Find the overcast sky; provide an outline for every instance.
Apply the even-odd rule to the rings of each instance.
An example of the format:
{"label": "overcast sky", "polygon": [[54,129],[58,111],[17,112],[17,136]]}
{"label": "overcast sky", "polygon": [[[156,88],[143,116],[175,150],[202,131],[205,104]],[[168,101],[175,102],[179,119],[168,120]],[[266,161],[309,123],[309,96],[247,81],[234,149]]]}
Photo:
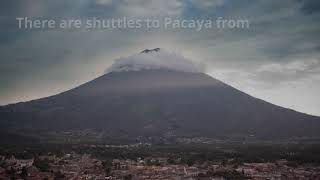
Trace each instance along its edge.
{"label": "overcast sky", "polygon": [[[0,2],[0,63],[0,104],[4,105],[10,103],[29,100],[56,94],[93,79],[101,75],[111,65],[113,60],[122,56],[128,56],[147,48],[163,48],[180,53],[187,57],[204,65],[207,73],[247,93],[275,104],[311,114],[320,115],[320,0],[314,0],[207,0],[61,0],[10,0]],[[145,28],[135,29],[106,29],[94,30],[72,29],[39,29],[35,30],[18,29],[17,17],[28,17],[32,19],[70,19],[79,18],[83,20],[94,17],[105,19],[122,17],[135,18],[156,18],[170,17],[180,19],[213,19],[220,17],[227,19],[248,19],[251,26],[247,29],[206,29],[198,32],[193,29],[149,29]]]}

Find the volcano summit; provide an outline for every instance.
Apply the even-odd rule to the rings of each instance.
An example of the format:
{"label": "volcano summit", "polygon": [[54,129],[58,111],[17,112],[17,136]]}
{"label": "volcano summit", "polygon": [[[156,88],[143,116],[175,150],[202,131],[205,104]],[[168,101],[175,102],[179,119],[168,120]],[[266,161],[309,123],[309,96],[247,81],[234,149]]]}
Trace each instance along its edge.
{"label": "volcano summit", "polygon": [[111,72],[121,72],[129,71],[152,70],[168,70],[184,72],[201,72],[203,71],[200,65],[196,64],[190,60],[179,54],[158,48],[153,49],[144,49],[141,53],[132,55],[127,57],[123,57],[115,60],[112,66],[106,70],[106,73]]}
{"label": "volcano summit", "polygon": [[210,137],[235,135],[233,134],[252,135],[259,137],[275,138],[286,137],[320,137],[320,118],[277,106],[251,96],[203,73],[199,67],[184,57],[178,54],[158,49],[146,50],[140,53],[117,59],[111,67],[107,69],[104,75],[68,91],[49,97],[22,103],[14,104],[0,107],[0,123],[1,131],[13,133],[30,132],[34,133],[70,130],[96,129],[104,132],[112,137],[162,136],[169,134],[173,136],[203,136]]}

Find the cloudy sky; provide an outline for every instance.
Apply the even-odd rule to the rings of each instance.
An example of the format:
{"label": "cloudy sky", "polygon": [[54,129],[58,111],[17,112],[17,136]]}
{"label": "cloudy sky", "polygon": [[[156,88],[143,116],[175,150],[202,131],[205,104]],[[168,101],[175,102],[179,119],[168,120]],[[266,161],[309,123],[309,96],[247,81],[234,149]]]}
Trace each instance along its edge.
{"label": "cloudy sky", "polygon": [[[276,104],[310,114],[320,115],[320,1],[315,0],[220,0],[74,0],[12,0],[0,2],[0,63],[0,105],[34,99],[51,95],[64,91],[100,76],[112,63],[114,59],[136,53],[146,48],[160,47],[183,54],[186,57],[204,65],[207,73],[249,94]],[[250,27],[245,29],[220,29],[214,28],[197,31],[193,29],[149,29],[144,27],[137,29],[65,29],[19,29],[16,17],[27,17],[31,19],[52,19],[56,20],[67,19],[79,19],[84,20],[96,17],[102,19],[118,18],[125,17],[135,19],[151,18],[158,19],[166,17],[189,20],[214,19],[221,16],[225,19],[247,19],[250,23]]]}

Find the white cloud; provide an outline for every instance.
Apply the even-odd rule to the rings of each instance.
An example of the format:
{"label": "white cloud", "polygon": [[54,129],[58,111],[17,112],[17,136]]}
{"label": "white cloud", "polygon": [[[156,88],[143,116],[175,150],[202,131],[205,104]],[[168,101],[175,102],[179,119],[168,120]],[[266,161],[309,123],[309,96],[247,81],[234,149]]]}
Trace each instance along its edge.
{"label": "white cloud", "polygon": [[106,70],[106,73],[111,72],[134,71],[145,70],[160,69],[164,69],[177,71],[188,72],[201,72],[202,70],[201,66],[196,64],[190,60],[179,54],[160,49],[161,50],[157,52],[141,53],[132,55],[128,57],[122,57],[115,60],[111,67]]}

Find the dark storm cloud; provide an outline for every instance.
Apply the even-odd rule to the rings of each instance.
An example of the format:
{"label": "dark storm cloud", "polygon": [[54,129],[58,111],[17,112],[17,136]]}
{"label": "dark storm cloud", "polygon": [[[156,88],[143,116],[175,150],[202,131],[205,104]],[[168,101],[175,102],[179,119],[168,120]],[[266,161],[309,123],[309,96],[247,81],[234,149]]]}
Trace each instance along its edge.
{"label": "dark storm cloud", "polygon": [[302,4],[301,10],[305,13],[308,14],[319,13],[320,11],[320,1],[316,0],[300,0],[300,1]]}

